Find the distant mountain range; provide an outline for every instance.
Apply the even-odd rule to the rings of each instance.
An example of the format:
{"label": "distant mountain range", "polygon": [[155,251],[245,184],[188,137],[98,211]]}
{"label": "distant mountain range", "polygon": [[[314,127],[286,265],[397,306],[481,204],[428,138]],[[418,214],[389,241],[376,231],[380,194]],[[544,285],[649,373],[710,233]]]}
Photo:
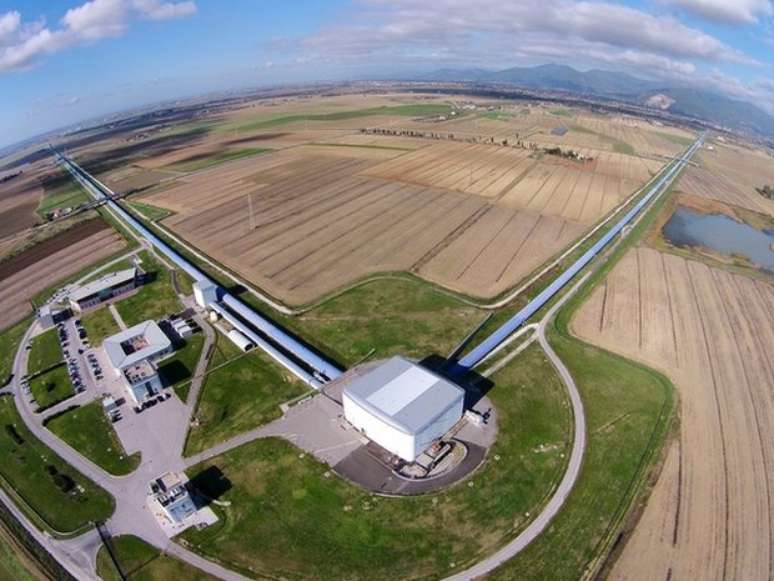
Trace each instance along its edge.
{"label": "distant mountain range", "polygon": [[515,67],[497,71],[491,71],[479,68],[443,69],[416,76],[415,80],[446,82],[462,81],[488,83],[506,83],[530,89],[563,91],[580,95],[614,98],[661,110],[695,117],[745,132],[774,137],[774,118],[753,104],[737,100],[706,90],[672,85],[638,78],[624,73],[600,70],[579,71],[567,65],[548,64],[534,67]]}

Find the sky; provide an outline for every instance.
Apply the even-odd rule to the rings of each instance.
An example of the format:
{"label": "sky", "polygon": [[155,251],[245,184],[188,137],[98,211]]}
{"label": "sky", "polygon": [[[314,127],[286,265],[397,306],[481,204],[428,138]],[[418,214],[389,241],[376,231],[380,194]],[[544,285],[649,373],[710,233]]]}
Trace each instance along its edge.
{"label": "sky", "polygon": [[560,62],[581,69],[598,68],[622,71],[644,78],[705,88],[756,104],[774,115],[774,2],[770,0],[633,0],[621,1],[523,0],[294,0],[290,2],[259,0],[0,0],[0,147],[66,125],[145,104],[217,91],[299,82],[407,75],[448,67],[479,67],[492,69]]}

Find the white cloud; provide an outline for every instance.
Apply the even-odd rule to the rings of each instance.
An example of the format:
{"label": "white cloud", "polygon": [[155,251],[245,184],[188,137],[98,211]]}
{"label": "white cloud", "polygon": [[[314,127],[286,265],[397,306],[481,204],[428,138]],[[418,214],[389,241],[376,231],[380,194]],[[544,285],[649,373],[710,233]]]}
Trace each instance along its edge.
{"label": "white cloud", "polygon": [[164,20],[175,19],[189,16],[195,14],[197,11],[196,3],[192,1],[170,2],[161,2],[157,0],[134,0],[133,4],[136,10],[146,17],[155,20]]}
{"label": "white cloud", "polygon": [[42,22],[24,24],[18,11],[8,12],[0,16],[0,73],[29,67],[42,57],[81,44],[94,42],[100,39],[121,36],[128,28],[133,18],[138,16],[155,20],[165,20],[184,17],[195,13],[197,8],[194,1],[168,2],[161,2],[157,0],[90,0],[67,11],[61,20],[61,27],[54,29],[47,28]]}
{"label": "white cloud", "polygon": [[13,36],[19,29],[21,22],[21,14],[17,11],[13,11],[0,15],[0,46],[4,45],[12,40]]}
{"label": "white cloud", "polygon": [[758,22],[759,18],[774,15],[774,8],[770,0],[665,0],[670,3],[678,6],[691,13],[707,20],[732,25],[751,24]]}

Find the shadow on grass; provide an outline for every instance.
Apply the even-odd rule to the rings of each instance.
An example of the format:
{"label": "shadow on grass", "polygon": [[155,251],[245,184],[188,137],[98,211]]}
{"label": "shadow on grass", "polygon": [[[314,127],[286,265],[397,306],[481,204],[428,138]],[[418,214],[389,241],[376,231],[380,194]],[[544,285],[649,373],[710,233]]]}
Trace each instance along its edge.
{"label": "shadow on grass", "polygon": [[189,482],[189,486],[198,509],[204,507],[216,501],[232,488],[232,483],[217,466],[211,466],[196,474]]}

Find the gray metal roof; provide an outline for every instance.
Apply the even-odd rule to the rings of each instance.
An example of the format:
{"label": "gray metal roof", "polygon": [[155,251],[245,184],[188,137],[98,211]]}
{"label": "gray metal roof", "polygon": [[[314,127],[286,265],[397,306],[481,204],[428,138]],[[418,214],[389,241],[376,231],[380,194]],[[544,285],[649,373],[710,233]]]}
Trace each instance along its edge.
{"label": "gray metal roof", "polygon": [[410,361],[397,356],[388,360],[369,372],[355,379],[345,388],[344,393],[358,404],[402,432],[410,434],[417,434],[434,421],[451,407],[464,398],[464,390],[448,380]]}
{"label": "gray metal roof", "polygon": [[[106,338],[103,343],[103,347],[110,361],[114,368],[121,370],[155,355],[171,347],[171,342],[155,321],[146,321]],[[122,344],[138,337],[143,337],[147,345],[128,354]]]}
{"label": "gray metal roof", "polygon": [[136,268],[132,268],[110,273],[84,285],[81,286],[70,293],[69,298],[76,302],[98,293],[103,290],[122,284],[128,283],[136,277]]}

